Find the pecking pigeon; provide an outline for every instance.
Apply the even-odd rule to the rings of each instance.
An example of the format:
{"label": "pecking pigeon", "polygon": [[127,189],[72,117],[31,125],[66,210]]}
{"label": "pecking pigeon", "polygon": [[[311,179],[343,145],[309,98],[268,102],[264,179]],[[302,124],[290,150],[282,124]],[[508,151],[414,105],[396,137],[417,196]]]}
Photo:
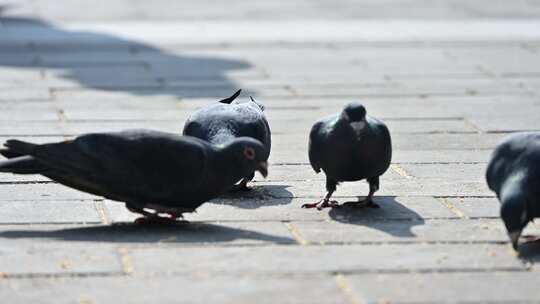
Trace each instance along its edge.
{"label": "pecking pigeon", "polygon": [[[242,90],[238,90],[235,94],[227,98],[198,110],[191,115],[186,122],[183,131],[183,135],[193,136],[209,142],[215,145],[223,145],[228,143],[239,137],[251,137],[256,139],[263,143],[265,150],[264,154],[261,156],[263,160],[267,160],[270,154],[271,142],[271,134],[269,125],[264,114],[264,106],[260,104],[250,97],[251,101],[244,103],[233,102]],[[254,172],[249,172],[242,180],[236,189],[243,190],[248,190],[247,183],[252,180],[254,176]]]}
{"label": "pecking pigeon", "polygon": [[256,170],[267,176],[266,148],[256,140],[246,137],[237,138],[220,147],[215,147],[197,138],[147,130],[129,130],[124,132],[86,134],[69,141],[44,144],[36,144],[15,140],[8,140],[0,153],[10,159],[0,162],[0,172],[7,172],[19,174],[40,174],[69,187],[113,200],[125,202],[126,206],[130,211],[141,214],[150,219],[165,219],[159,213],[169,214],[172,219],[181,217],[182,213],[194,211],[200,205],[225,191],[241,178]]}
{"label": "pecking pigeon", "polygon": [[373,195],[379,188],[379,178],[388,168],[391,161],[392,149],[389,131],[383,122],[367,115],[364,106],[359,103],[348,103],[340,114],[322,119],[315,123],[311,130],[309,144],[309,157],[311,165],[318,174],[322,169],[326,175],[326,184],[327,194],[321,201],[311,204],[304,204],[303,208],[312,208],[316,207],[320,210],[326,207],[338,207],[337,201],[330,201],[331,196],[340,182],[345,181],[355,181],[366,179],[369,184],[369,194],[364,201],[358,202],[358,206],[378,207],[372,200]]}
{"label": "pecking pigeon", "polygon": [[531,133],[513,134],[499,144],[493,153],[487,169],[486,177],[489,188],[495,192],[501,203],[501,217],[506,227],[514,249],[517,249],[520,236],[522,231],[526,225],[536,217],[540,217],[540,133]]}

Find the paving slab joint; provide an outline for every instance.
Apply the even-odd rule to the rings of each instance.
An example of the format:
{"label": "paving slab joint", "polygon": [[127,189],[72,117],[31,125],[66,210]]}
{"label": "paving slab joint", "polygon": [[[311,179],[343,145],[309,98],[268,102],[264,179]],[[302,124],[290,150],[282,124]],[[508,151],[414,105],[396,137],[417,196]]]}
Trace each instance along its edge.
{"label": "paving slab joint", "polygon": [[399,165],[395,163],[393,164],[391,164],[390,167],[391,169],[401,176],[407,179],[411,179],[414,177],[408,173],[404,168]]}
{"label": "paving slab joint", "polygon": [[284,222],[284,224],[291,234],[298,244],[304,246],[310,245],[310,242],[303,238],[303,237],[299,231],[292,223],[288,222]]}
{"label": "paving slab joint", "polygon": [[460,219],[469,219],[469,217],[467,216],[446,198],[441,197],[439,198],[435,198],[437,199],[446,207],[453,213],[457,215]]}
{"label": "paving slab joint", "polygon": [[94,207],[99,217],[103,224],[108,225],[112,223],[112,221],[105,206],[103,202],[103,200],[95,200],[94,203]]}
{"label": "paving slab joint", "polygon": [[359,304],[364,303],[358,295],[354,292],[352,287],[348,280],[345,276],[344,274],[339,273],[334,276],[336,283],[338,287],[344,294],[348,300],[350,304]]}
{"label": "paving slab joint", "polygon": [[118,249],[118,255],[119,255],[123,273],[126,275],[132,275],[134,271],[134,269],[132,259],[127,248],[123,247],[122,247]]}

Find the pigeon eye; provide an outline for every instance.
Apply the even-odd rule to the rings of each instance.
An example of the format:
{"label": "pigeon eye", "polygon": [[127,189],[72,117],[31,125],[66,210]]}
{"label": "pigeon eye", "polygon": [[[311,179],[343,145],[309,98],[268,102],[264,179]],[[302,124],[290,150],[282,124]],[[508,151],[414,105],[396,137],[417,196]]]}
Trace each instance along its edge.
{"label": "pigeon eye", "polygon": [[244,156],[245,156],[247,159],[252,160],[255,158],[255,152],[253,148],[245,148],[243,151]]}

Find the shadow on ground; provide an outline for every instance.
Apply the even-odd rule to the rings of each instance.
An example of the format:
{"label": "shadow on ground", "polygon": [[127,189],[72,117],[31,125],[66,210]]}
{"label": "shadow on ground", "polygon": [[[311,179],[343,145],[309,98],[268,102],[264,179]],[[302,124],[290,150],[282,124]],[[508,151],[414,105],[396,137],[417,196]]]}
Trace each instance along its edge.
{"label": "shadow on ground", "polygon": [[[204,56],[191,56],[174,54],[144,43],[96,32],[65,30],[42,20],[29,18],[1,16],[6,7],[0,6],[0,25],[4,39],[0,34],[0,47],[12,44],[24,47],[28,52],[12,52],[8,55],[0,56],[0,66],[38,70],[48,77],[64,79],[75,82],[84,87],[108,91],[121,91],[139,95],[171,95],[179,98],[198,97],[220,98],[228,96],[238,89],[237,85],[227,78],[227,72],[234,70],[247,69],[251,66],[246,61]],[[59,83],[60,89],[67,84]],[[247,92],[253,96],[255,92]]]}
{"label": "shadow on ground", "polygon": [[540,240],[535,240],[537,241],[525,242],[524,242],[520,244],[518,249],[519,253],[518,257],[522,260],[527,263],[538,264],[540,263]]}
{"label": "shadow on ground", "polygon": [[365,207],[361,208],[343,204],[352,203],[352,202],[343,203],[340,208],[334,208],[329,211],[329,216],[334,220],[341,223],[363,226],[382,231],[391,235],[399,237],[417,237],[412,231],[413,226],[424,225],[425,222],[418,213],[398,202],[394,196],[378,196],[373,199],[381,208],[375,208]]}
{"label": "shadow on ground", "polygon": [[222,195],[218,198],[210,201],[210,203],[222,205],[228,205],[243,209],[257,209],[263,207],[282,205],[286,205],[291,203],[293,195],[288,189],[290,185],[270,185],[258,186],[254,185],[250,191],[244,191],[246,192],[239,191],[229,192]]}
{"label": "shadow on ground", "polygon": [[279,244],[295,244],[294,240],[286,237],[276,236],[269,234],[236,228],[227,227],[214,224],[179,222],[172,224],[115,224],[107,226],[92,226],[62,229],[58,230],[11,230],[0,233],[0,237],[11,239],[38,238],[68,241],[97,242],[126,243],[215,243],[230,242],[236,240],[252,240],[268,242]]}

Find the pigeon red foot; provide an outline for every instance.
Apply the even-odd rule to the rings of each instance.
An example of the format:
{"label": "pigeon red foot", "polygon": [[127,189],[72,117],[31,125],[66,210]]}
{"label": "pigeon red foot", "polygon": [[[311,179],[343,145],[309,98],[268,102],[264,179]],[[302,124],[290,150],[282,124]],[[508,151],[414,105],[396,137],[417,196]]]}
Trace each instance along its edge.
{"label": "pigeon red foot", "polygon": [[316,208],[319,210],[321,210],[328,207],[331,208],[335,208],[340,206],[338,202],[334,200],[331,201],[327,199],[323,199],[315,203],[310,203],[304,204],[303,203],[302,208],[310,209],[311,208]]}

